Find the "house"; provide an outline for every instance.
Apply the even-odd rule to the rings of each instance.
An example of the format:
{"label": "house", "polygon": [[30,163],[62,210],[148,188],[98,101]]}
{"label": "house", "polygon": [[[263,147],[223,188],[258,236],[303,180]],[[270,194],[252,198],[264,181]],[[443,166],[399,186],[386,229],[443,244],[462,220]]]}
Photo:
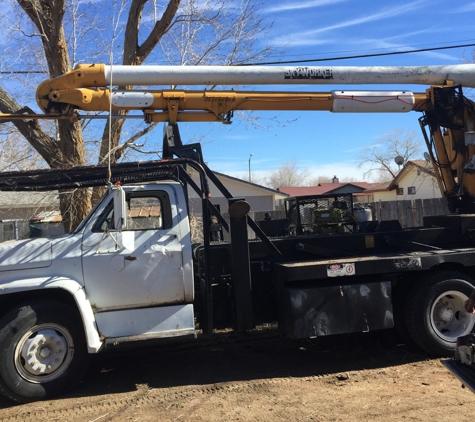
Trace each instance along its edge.
{"label": "house", "polygon": [[409,200],[422,199],[441,198],[442,196],[431,164],[424,160],[413,160],[407,162],[398,174],[392,181],[366,190],[365,193],[373,196],[373,202],[382,201]]}
{"label": "house", "polygon": [[62,234],[64,231],[59,213],[58,192],[0,192],[0,242],[13,239],[26,238],[32,235],[34,230],[37,235],[51,235]]}
{"label": "house", "polygon": [[34,216],[44,212],[57,210],[59,208],[58,195],[58,191],[50,192],[2,192],[0,194],[0,221],[9,220],[28,220]]}
{"label": "house", "polygon": [[[49,216],[49,212],[59,210],[58,192],[0,192],[0,220],[21,220],[28,221],[37,216]],[[217,177],[220,181],[231,193],[234,197],[244,197],[251,207],[251,211],[274,211],[276,208],[276,202],[289,196],[288,194],[223,174],[223,173],[214,172]],[[215,187],[213,183],[210,183],[210,187],[212,202],[221,212],[227,212],[228,206],[227,200],[221,192]],[[190,213],[194,213],[201,214],[201,198],[195,193],[193,189],[188,188],[190,208]],[[191,175],[195,182],[199,185],[198,176],[192,172]]]}
{"label": "house", "polygon": [[[289,196],[286,192],[272,189],[218,172],[213,172],[219,180],[229,191],[235,197],[244,197],[246,201],[250,204],[250,208],[252,212],[267,211],[276,211],[276,205],[284,199]],[[228,208],[228,201],[218,189],[210,182],[211,202],[222,212],[227,212]],[[191,189],[189,189],[189,194],[190,213],[201,213],[201,198]],[[198,177],[196,173],[192,173],[191,175],[195,182],[198,183]]]}
{"label": "house", "polygon": [[289,197],[309,196],[331,194],[343,194],[352,193],[355,202],[370,202],[365,193],[369,189],[373,188],[380,185],[376,183],[360,182],[352,182],[340,183],[338,178],[335,175],[331,183],[320,183],[316,186],[292,187],[279,187],[278,190],[289,195]]}

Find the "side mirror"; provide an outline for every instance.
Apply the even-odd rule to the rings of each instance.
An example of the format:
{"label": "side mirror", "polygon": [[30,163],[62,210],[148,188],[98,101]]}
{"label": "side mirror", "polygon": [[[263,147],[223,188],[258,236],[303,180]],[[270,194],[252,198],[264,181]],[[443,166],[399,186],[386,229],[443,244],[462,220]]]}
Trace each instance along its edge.
{"label": "side mirror", "polygon": [[114,230],[118,231],[127,229],[127,209],[126,196],[124,191],[121,186],[112,186],[113,196],[113,202],[114,210],[113,214],[114,226]]}

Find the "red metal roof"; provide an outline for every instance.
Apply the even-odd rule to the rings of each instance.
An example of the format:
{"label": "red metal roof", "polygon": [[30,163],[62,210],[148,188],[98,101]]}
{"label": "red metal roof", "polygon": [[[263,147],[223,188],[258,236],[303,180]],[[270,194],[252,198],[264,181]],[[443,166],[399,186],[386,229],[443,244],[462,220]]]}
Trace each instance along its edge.
{"label": "red metal roof", "polygon": [[297,187],[279,187],[278,190],[288,194],[292,197],[296,196],[319,195],[323,194],[330,193],[335,190],[339,189],[345,186],[355,186],[362,189],[362,192],[353,192],[356,193],[362,193],[364,190],[372,188],[378,185],[378,183],[358,182],[353,182],[349,183],[322,183],[317,186]]}

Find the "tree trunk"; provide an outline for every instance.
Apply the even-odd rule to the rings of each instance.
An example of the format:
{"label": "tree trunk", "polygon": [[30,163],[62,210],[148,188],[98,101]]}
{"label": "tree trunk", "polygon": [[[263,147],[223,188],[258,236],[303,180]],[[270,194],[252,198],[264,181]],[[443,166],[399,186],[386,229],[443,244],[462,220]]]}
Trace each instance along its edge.
{"label": "tree trunk", "polygon": [[[140,24],[143,9],[148,0],[133,0],[130,9],[125,34],[123,59],[122,65],[141,65],[153,50],[162,37],[168,30],[178,10],[181,0],[170,0],[160,20],[155,23],[154,27],[142,45],[138,44]],[[118,155],[110,152],[116,150],[119,145],[120,138],[125,121],[124,119],[114,119],[109,128],[109,123],[105,126],[102,137],[101,149],[99,157],[99,164],[105,164],[109,162],[115,164],[123,152],[123,148]],[[102,196],[105,190],[103,187],[97,187],[93,189],[92,198],[92,204],[96,203]],[[115,115],[127,115],[129,111],[121,111],[113,113]],[[119,89],[131,89],[134,87],[119,87]]]}
{"label": "tree trunk", "polygon": [[[18,0],[18,2],[35,25],[40,33],[46,60],[51,77],[57,77],[71,70],[69,55],[63,27],[63,18],[65,11],[65,5],[64,0],[45,0],[41,2],[26,0]],[[66,120],[58,120],[58,131],[59,139],[54,142],[55,148],[49,150],[50,157],[44,158],[52,168],[56,168],[85,165],[85,151],[81,125],[77,122],[73,122]],[[68,192],[60,192],[60,208],[64,226],[67,232],[78,225],[87,214],[91,207],[90,195],[88,190]]]}

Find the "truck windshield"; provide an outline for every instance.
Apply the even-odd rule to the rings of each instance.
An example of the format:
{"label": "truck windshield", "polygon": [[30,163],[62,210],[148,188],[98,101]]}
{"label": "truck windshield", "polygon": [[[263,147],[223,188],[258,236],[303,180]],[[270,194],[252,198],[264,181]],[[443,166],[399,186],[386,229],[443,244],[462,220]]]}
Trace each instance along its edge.
{"label": "truck windshield", "polygon": [[96,210],[102,203],[108,195],[109,191],[107,191],[103,196],[95,205],[90,211],[87,215],[82,221],[76,229],[71,232],[75,234],[81,231],[92,215],[94,215]]}

